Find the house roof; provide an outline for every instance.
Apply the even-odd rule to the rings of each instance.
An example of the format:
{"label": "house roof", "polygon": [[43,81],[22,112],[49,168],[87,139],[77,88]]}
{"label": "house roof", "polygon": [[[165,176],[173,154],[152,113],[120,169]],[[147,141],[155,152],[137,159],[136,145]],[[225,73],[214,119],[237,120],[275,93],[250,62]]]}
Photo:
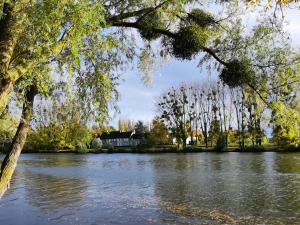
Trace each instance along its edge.
{"label": "house roof", "polygon": [[100,135],[100,139],[114,139],[125,138],[129,138],[131,137],[133,133],[132,131],[128,132],[113,131],[111,132],[103,133]]}

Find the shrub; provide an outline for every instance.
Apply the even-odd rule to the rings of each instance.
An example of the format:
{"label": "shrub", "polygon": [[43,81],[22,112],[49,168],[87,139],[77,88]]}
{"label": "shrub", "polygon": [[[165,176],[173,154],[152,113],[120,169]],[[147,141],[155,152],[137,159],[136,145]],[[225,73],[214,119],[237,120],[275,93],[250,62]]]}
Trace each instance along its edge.
{"label": "shrub", "polygon": [[220,135],[217,140],[216,145],[214,149],[216,151],[224,151],[226,148],[226,141],[224,136],[222,135]]}
{"label": "shrub", "polygon": [[100,138],[94,138],[91,144],[91,147],[94,149],[101,149],[103,144]]}
{"label": "shrub", "polygon": [[114,146],[111,144],[106,144],[102,146],[104,147],[103,148],[110,150],[114,150]]}
{"label": "shrub", "polygon": [[253,151],[258,152],[264,151],[266,149],[262,146],[247,146],[242,150],[246,151],[253,152]]}
{"label": "shrub", "polygon": [[78,143],[84,143],[85,146],[88,146],[85,144],[90,143],[92,138],[92,134],[90,130],[84,125],[78,123],[74,123],[67,126],[58,124],[51,123],[50,125],[37,127],[36,130],[31,130],[28,136],[27,141],[24,147],[25,150],[49,150],[70,149],[74,149]]}
{"label": "shrub", "polygon": [[86,144],[84,143],[78,143],[75,148],[75,149],[77,153],[84,154],[88,152],[88,149]]}

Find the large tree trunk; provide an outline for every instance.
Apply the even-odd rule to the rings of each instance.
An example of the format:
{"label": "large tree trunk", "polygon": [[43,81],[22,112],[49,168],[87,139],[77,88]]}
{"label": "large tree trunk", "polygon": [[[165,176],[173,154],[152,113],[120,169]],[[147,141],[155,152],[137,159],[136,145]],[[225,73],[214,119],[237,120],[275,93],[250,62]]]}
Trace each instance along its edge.
{"label": "large tree trunk", "polygon": [[26,140],[27,134],[29,130],[30,126],[30,122],[32,114],[33,105],[34,97],[37,93],[36,89],[33,85],[27,93],[26,92],[25,101],[23,107],[22,115],[17,131],[9,148],[9,150],[4,159],[1,166],[0,177],[0,199],[9,187],[10,180],[16,167],[18,159]]}
{"label": "large tree trunk", "polygon": [[13,77],[8,73],[10,64],[12,59],[15,47],[20,36],[24,28],[24,22],[26,15],[26,6],[29,0],[17,1],[11,1],[4,3],[0,9],[4,10],[1,12],[2,16],[0,18],[0,112],[4,109],[7,103],[8,94],[9,94],[15,81],[18,77]]}

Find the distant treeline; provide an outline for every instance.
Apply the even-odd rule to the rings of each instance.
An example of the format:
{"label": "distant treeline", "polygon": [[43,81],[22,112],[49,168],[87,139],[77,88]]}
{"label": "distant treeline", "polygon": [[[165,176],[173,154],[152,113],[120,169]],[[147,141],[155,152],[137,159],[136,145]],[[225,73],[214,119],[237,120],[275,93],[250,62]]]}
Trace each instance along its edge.
{"label": "distant treeline", "polygon": [[160,113],[160,117],[171,133],[176,139],[179,144],[186,145],[186,140],[190,137],[195,137],[190,139],[191,144],[202,143],[207,147],[214,146],[217,148],[224,148],[228,146],[237,144],[242,150],[246,145],[257,146],[270,143],[281,146],[292,145],[297,146],[300,142],[300,124],[299,115],[300,103],[299,98],[289,102],[286,101],[268,102],[258,93],[248,87],[238,87],[230,88],[219,81],[210,81],[212,82],[193,84],[183,84],[178,87],[173,87],[160,96],[157,107]]}

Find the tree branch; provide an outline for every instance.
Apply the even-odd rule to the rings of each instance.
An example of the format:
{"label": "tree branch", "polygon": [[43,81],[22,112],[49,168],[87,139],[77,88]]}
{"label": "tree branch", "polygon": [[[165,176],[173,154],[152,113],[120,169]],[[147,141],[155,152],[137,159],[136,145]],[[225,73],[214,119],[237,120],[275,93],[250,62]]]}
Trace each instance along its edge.
{"label": "tree branch", "polygon": [[131,12],[122,13],[118,15],[107,18],[106,21],[110,23],[111,22],[115,22],[125,19],[138,16],[142,15],[154,9],[153,7],[148,7],[150,8],[147,8]]}
{"label": "tree branch", "polygon": [[209,54],[210,55],[215,59],[221,64],[225,66],[228,66],[229,64],[218,57],[213,50],[206,47],[202,46],[202,50]]}
{"label": "tree branch", "polygon": [[[118,27],[124,27],[140,29],[142,30],[143,28],[144,27],[135,22],[114,22],[110,24],[113,26]],[[165,29],[153,28],[152,27],[152,31],[156,32],[157,33],[162,34],[169,37],[174,38],[176,37],[176,34],[175,34],[170,31]]]}
{"label": "tree branch", "polygon": [[165,0],[165,1],[158,5],[154,7],[150,7],[143,9],[135,11],[130,12],[122,13],[118,15],[110,17],[105,20],[108,22],[116,22],[125,19],[133,17],[141,16],[136,22],[145,16],[161,7],[171,0]]}

